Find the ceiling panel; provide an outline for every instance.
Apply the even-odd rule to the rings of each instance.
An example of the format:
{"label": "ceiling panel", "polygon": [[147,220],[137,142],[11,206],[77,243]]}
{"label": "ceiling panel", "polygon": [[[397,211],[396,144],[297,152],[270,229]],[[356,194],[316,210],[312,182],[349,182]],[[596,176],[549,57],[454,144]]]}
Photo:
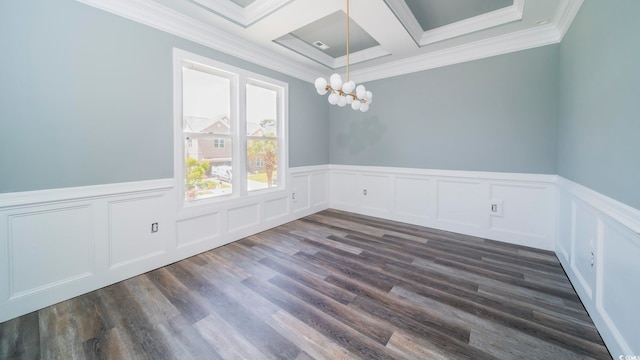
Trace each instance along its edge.
{"label": "ceiling panel", "polygon": [[[338,11],[291,32],[290,34],[303,41],[310,46],[319,41],[329,47],[326,49],[320,49],[325,53],[335,58],[341,57],[346,55],[346,13],[342,11]],[[350,52],[353,53],[377,46],[379,43],[352,19],[350,19],[349,27],[350,39]]]}
{"label": "ceiling panel", "polygon": [[424,31],[430,30],[462,20],[470,18],[513,5],[513,0],[405,0],[407,5],[414,15]]}

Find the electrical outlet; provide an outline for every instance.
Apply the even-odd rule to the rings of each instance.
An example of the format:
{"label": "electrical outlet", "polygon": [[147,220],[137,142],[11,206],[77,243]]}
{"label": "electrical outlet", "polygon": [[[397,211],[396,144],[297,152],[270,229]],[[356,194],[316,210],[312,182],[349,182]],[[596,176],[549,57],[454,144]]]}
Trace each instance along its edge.
{"label": "electrical outlet", "polygon": [[156,222],[151,224],[151,233],[159,232],[158,231],[158,223]]}
{"label": "electrical outlet", "polygon": [[495,200],[491,200],[490,205],[490,214],[491,216],[495,216],[502,217],[503,215],[503,201],[494,199]]}

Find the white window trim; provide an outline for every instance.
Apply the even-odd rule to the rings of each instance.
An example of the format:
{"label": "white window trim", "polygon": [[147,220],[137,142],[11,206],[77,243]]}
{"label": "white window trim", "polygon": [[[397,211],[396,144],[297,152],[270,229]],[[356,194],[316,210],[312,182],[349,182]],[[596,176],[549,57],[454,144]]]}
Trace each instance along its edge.
{"label": "white window trim", "polygon": [[[173,48],[173,98],[174,146],[174,177],[177,191],[179,216],[185,216],[184,211],[191,209],[209,209],[213,210],[229,207],[232,203],[241,202],[247,199],[254,199],[259,202],[261,197],[270,197],[278,193],[286,193],[289,168],[288,149],[288,84],[259,74],[180,49]],[[232,184],[233,194],[213,198],[188,201],[184,199],[185,186],[184,181],[184,156],[182,96],[182,66],[185,61],[220,70],[235,78],[231,80],[231,105],[230,116],[236,126],[232,126],[231,134],[233,179]],[[246,94],[244,90],[247,84],[254,84],[277,90],[279,100],[278,105],[278,186],[274,188],[257,190],[249,192],[247,188],[247,151],[245,114],[246,110]]]}

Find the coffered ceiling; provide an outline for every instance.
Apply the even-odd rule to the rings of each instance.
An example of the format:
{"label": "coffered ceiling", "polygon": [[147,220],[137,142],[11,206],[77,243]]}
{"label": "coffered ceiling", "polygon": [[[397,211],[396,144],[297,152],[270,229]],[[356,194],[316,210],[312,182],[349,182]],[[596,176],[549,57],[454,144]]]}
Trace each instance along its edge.
{"label": "coffered ceiling", "polygon": [[[349,60],[351,77],[360,82],[403,74],[560,42],[584,0],[350,0],[349,44],[350,54]],[[335,72],[342,73],[346,72],[346,22],[347,0],[77,0],[160,29],[307,81]]]}

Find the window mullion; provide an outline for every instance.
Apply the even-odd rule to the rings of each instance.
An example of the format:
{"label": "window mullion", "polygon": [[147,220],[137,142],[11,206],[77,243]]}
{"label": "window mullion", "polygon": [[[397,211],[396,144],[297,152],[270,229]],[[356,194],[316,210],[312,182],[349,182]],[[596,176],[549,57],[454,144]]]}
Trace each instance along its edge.
{"label": "window mullion", "polygon": [[238,141],[237,141],[239,148],[237,154],[237,171],[239,183],[237,185],[240,192],[241,196],[246,196],[248,192],[247,185],[247,142],[246,135],[247,131],[246,120],[246,89],[247,79],[243,76],[239,76],[238,97],[238,108],[239,112],[238,121]]}

